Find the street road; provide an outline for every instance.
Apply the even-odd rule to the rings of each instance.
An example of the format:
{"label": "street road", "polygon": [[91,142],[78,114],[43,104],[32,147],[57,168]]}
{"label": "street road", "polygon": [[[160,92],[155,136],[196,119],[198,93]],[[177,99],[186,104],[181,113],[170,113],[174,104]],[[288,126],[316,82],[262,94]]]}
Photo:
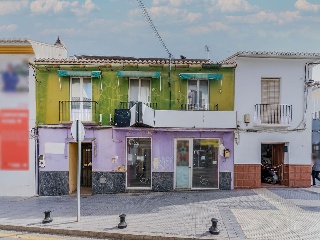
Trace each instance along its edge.
{"label": "street road", "polygon": [[[94,240],[97,238],[91,238],[77,237],[65,236],[55,235],[41,234],[24,232],[8,231],[6,231],[0,230],[0,239],[3,240],[11,240],[15,239],[30,240],[60,240],[65,239],[76,240],[80,239],[81,240]],[[106,240],[110,240],[112,239],[108,239]]]}

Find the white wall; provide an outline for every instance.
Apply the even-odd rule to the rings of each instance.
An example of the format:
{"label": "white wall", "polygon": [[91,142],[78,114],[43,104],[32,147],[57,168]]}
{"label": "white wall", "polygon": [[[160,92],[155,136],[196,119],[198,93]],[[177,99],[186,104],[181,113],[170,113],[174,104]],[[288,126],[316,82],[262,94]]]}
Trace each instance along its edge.
{"label": "white wall", "polygon": [[49,44],[33,41],[30,40],[29,42],[30,42],[35,53],[35,58],[40,59],[44,58],[44,59],[48,58],[59,59],[63,59],[67,58],[67,50],[65,47],[61,47]]}
{"label": "white wall", "polygon": [[[279,128],[266,128],[264,129],[254,126],[253,118],[254,114],[254,104],[261,104],[261,78],[280,78],[280,104],[289,104],[293,106],[292,115],[292,123],[287,130],[292,130],[298,127],[304,116],[304,89],[305,67],[306,60],[300,59],[243,58],[238,58],[235,76],[235,110],[237,111],[240,128],[239,139],[239,144],[235,144],[235,155],[234,164],[259,164],[261,161],[261,143],[288,143],[289,152],[286,161],[290,164],[310,164],[311,144],[311,108],[310,103],[306,117],[306,129],[302,131],[293,131],[279,132]],[[250,123],[247,127],[243,121],[243,117],[246,113],[250,114]],[[246,132],[247,129],[254,130],[259,130],[262,132]]]}
{"label": "white wall", "polygon": [[[29,169],[17,171],[9,170],[8,171],[0,170],[0,196],[32,196],[36,194],[36,170],[37,158],[35,154],[35,139],[29,137]],[[1,92],[0,97],[1,102],[6,104],[0,105],[0,108],[29,108],[29,130],[35,127],[36,119],[36,92],[34,70],[30,65],[29,70],[29,93],[25,96],[20,97],[14,94],[14,98]],[[35,53],[34,55],[16,54],[2,54],[0,60],[4,65],[8,62],[26,59],[33,63],[35,58],[54,58],[58,59],[67,58],[67,52],[66,48],[38,42],[30,41],[31,44]]]}

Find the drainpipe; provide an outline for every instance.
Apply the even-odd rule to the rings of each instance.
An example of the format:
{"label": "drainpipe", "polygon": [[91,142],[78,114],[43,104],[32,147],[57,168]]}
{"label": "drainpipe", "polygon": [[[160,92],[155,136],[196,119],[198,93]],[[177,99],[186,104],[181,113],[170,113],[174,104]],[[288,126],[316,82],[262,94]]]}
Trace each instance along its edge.
{"label": "drainpipe", "polygon": [[36,127],[34,128],[35,136],[35,176],[36,190],[36,194],[39,195],[40,189],[39,182],[39,141],[38,128]]}
{"label": "drainpipe", "polygon": [[169,70],[168,77],[169,93],[169,107],[170,111],[172,107],[172,102],[171,104],[172,98],[171,83],[171,78],[172,62],[172,55],[170,52],[169,57]]}
{"label": "drainpipe", "polygon": [[[301,121],[297,127],[296,126],[295,130],[305,130],[306,128],[306,116],[308,105],[307,107],[308,97],[308,88],[314,86],[314,82],[308,82],[312,80],[311,78],[310,80],[310,65],[316,65],[320,64],[320,61],[316,61],[318,62],[308,62],[305,64],[305,68],[304,91],[305,96],[304,97],[304,104],[303,117]],[[299,128],[302,123],[303,125],[303,127],[301,128]]]}

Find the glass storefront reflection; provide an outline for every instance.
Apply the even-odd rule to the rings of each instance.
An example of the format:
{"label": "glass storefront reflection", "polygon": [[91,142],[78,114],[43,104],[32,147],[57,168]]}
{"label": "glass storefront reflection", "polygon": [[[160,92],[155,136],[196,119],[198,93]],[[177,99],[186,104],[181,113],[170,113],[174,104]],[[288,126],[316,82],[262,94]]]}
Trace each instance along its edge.
{"label": "glass storefront reflection", "polygon": [[193,139],[193,155],[192,178],[192,188],[218,188],[218,153],[219,139]]}
{"label": "glass storefront reflection", "polygon": [[127,138],[127,187],[151,187],[151,138]]}

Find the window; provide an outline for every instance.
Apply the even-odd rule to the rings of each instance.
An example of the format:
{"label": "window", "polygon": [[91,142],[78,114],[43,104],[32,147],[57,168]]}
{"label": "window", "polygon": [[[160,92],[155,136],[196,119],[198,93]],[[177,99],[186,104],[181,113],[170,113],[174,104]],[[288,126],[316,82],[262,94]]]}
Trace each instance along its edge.
{"label": "window", "polygon": [[263,78],[262,80],[261,78],[261,104],[268,104],[272,105],[273,104],[277,104],[277,106],[280,102],[280,79],[267,79]]}
{"label": "window", "polygon": [[[280,101],[280,79],[276,78],[262,78],[261,81],[261,119],[262,123],[274,124],[278,124],[282,121],[284,116],[280,115],[281,110],[279,105]],[[284,113],[284,111],[281,112]]]}
{"label": "window", "polygon": [[137,101],[145,103],[149,103],[150,101],[150,80],[148,79],[142,79],[138,78],[140,79],[130,79],[129,82],[129,101],[137,102]]}
{"label": "window", "polygon": [[80,77],[76,78],[71,78],[71,94],[70,92],[71,98],[71,107],[70,105],[71,111],[71,120],[73,121],[78,119],[84,121],[92,121],[92,85],[91,78],[85,78]]}
{"label": "window", "polygon": [[319,155],[320,151],[319,152],[320,148],[320,143],[315,144],[314,142],[312,145],[312,153],[315,154]]}
{"label": "window", "polygon": [[188,94],[187,92],[188,98],[188,110],[209,110],[209,96],[208,81],[206,80],[188,80]]}

